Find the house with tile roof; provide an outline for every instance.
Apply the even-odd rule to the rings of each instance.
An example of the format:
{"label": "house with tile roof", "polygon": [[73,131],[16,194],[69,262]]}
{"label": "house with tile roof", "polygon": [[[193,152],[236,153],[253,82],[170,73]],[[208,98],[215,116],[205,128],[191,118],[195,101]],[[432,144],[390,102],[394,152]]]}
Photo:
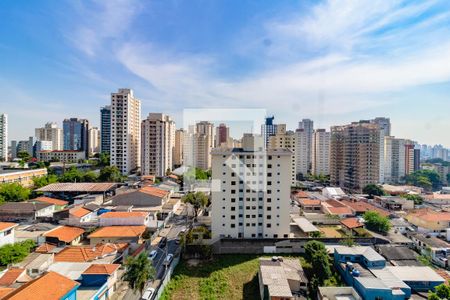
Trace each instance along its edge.
{"label": "house with tile roof", "polygon": [[84,262],[107,263],[112,263],[119,260],[123,257],[125,257],[128,255],[128,251],[129,243],[106,243],[104,244],[91,245],[73,246],[68,246],[61,250],[60,252],[56,253],[54,258],[55,262]]}
{"label": "house with tile roof", "polygon": [[80,284],[77,282],[55,272],[48,272],[43,275],[25,284],[6,295],[3,299],[14,300],[22,300],[26,299],[41,300],[76,300],[76,292]]}
{"label": "house with tile roof", "polygon": [[53,216],[54,220],[60,222],[60,224],[64,224],[76,226],[77,225],[81,225],[85,223],[91,222],[96,215],[96,213],[81,206],[74,206],[76,207],[71,207],[54,213]]}
{"label": "house with tile roof", "polygon": [[146,226],[106,226],[98,229],[92,233],[88,236],[91,245],[95,245],[101,243],[142,243],[142,236],[146,229]]}
{"label": "house with tile roof", "polygon": [[364,228],[364,224],[360,218],[353,217],[351,218],[347,218],[340,220],[340,222],[344,231],[351,235],[354,235],[358,233],[354,230],[357,230],[357,228]]}
{"label": "house with tile roof", "polygon": [[15,229],[18,225],[17,223],[5,222],[0,222],[0,247],[7,244],[11,244],[15,242]]}
{"label": "house with tile roof", "polygon": [[110,298],[115,291],[115,286],[118,279],[118,270],[120,266],[119,264],[92,264],[89,268],[84,271],[81,276],[82,276],[81,283],[82,287],[97,287],[101,292],[105,294],[106,298]]}
{"label": "house with tile roof", "polygon": [[7,202],[0,205],[0,221],[11,222],[27,222],[31,223],[42,217],[51,217],[55,209],[55,205],[50,203],[30,202]]}
{"label": "house with tile roof", "polygon": [[32,280],[27,274],[26,269],[22,268],[17,268],[13,267],[11,268],[6,270],[0,274],[0,287],[17,287],[24,283],[28,282],[28,281]]}
{"label": "house with tile roof", "polygon": [[65,245],[75,245],[80,244],[81,241],[85,232],[85,230],[81,228],[77,227],[67,226],[59,226],[45,233],[44,235],[46,242],[52,244],[60,246]]}
{"label": "house with tile roof", "polygon": [[38,197],[31,200],[30,201],[45,203],[54,204],[55,206],[55,210],[58,211],[62,209],[66,208],[69,203],[70,202],[54,198],[42,196],[40,197]]}
{"label": "house with tile roof", "polygon": [[447,228],[450,228],[450,212],[444,211],[436,211],[429,208],[425,208],[412,211],[405,217],[407,221],[417,227],[417,231],[423,233],[427,233],[433,235],[438,235],[445,232]]}
{"label": "house with tile roof", "polygon": [[332,215],[336,215],[342,218],[345,217],[353,216],[354,214],[352,210],[341,202],[342,201],[334,200],[330,200],[324,201],[321,202],[322,208],[322,212],[326,214]]}
{"label": "house with tile roof", "polygon": [[297,201],[303,213],[316,213],[320,212],[322,207],[321,205],[321,201],[317,199],[303,198],[299,198],[301,199],[297,199]]}
{"label": "house with tile roof", "polygon": [[153,221],[154,215],[150,215],[150,212],[140,211],[133,211],[131,212],[107,212],[99,216],[99,224],[101,227],[108,226],[124,226],[128,225],[135,226],[140,226],[140,225],[148,227],[152,218]]}
{"label": "house with tile roof", "polygon": [[162,206],[169,200],[171,192],[166,190],[161,189],[150,185],[146,185],[137,189],[129,188],[119,189],[115,192],[118,193],[112,199],[112,205],[117,206],[127,205],[131,205],[135,207],[151,207]]}
{"label": "house with tile roof", "polygon": [[391,214],[389,212],[374,205],[364,201],[360,200],[355,201],[347,200],[342,200],[340,202],[351,209],[356,216],[362,216],[365,212],[370,211],[375,211],[379,213],[381,215],[385,217],[387,217]]}

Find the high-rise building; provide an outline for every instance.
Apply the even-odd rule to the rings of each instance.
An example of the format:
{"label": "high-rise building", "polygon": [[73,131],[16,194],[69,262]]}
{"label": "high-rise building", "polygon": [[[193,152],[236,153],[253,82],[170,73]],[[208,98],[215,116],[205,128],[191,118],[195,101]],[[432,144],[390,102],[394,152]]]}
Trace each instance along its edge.
{"label": "high-rise building", "polygon": [[313,134],[311,156],[312,154],[312,166],[311,173],[315,175],[330,175],[330,149],[331,133],[326,131],[325,129],[316,129]]}
{"label": "high-rise building", "polygon": [[103,153],[110,154],[111,134],[111,106],[105,106],[100,109],[100,149],[101,153]]}
{"label": "high-rise building", "polygon": [[93,127],[89,128],[89,155],[93,155],[94,154],[99,153],[100,147],[100,132],[98,128],[99,127]]}
{"label": "high-rise building", "polygon": [[262,135],[265,142],[265,146],[267,147],[269,143],[269,138],[277,133],[277,124],[274,123],[274,116],[270,116],[272,117],[267,117],[265,118],[265,122],[261,127],[261,135]]}
{"label": "high-rise building", "polygon": [[384,144],[386,135],[387,136],[391,136],[391,126],[390,119],[388,118],[382,117],[378,117],[376,118],[371,120],[368,122],[375,124],[379,126],[380,133],[379,135],[380,141],[379,158],[380,156],[379,163],[379,177],[378,182],[382,183],[386,181],[384,177],[385,175],[385,158],[384,154],[385,148]]}
{"label": "high-rise building", "polygon": [[290,173],[292,152],[286,149],[264,150],[265,146],[263,137],[245,134],[242,141],[242,148],[217,148],[212,151],[212,175],[213,187],[217,182],[217,188],[212,190],[212,237],[249,238],[288,238],[290,233],[289,216],[290,205],[289,201],[284,201],[290,197],[290,183],[291,177]]}
{"label": "high-rise building", "polygon": [[303,129],[297,129],[295,133],[296,135],[296,148],[295,152],[296,160],[296,172],[297,176],[303,177],[307,175],[310,169],[309,145],[309,133]]}
{"label": "high-rise building", "polygon": [[117,93],[111,93],[111,140],[110,157],[112,166],[117,166],[122,174],[128,174],[137,170],[140,166],[141,154],[140,156],[141,120],[141,101],[134,97],[132,89],[119,89]]}
{"label": "high-rise building", "polygon": [[89,122],[85,119],[71,118],[63,120],[63,132],[64,150],[81,151],[85,151],[85,158],[89,157]]}
{"label": "high-rise building", "polygon": [[303,130],[303,131],[306,136],[306,148],[307,154],[306,152],[307,164],[307,173],[310,173],[312,165],[312,143],[314,128],[314,123],[312,120],[308,119],[303,119],[303,120],[299,122],[298,127],[299,130]]}
{"label": "high-rise building", "polygon": [[216,128],[216,132],[215,147],[222,147],[222,146],[226,147],[230,147],[232,142],[232,141],[229,134],[229,127],[222,123]]}
{"label": "high-rise building", "polygon": [[211,169],[211,151],[214,146],[214,127],[212,123],[205,121],[203,121],[196,124],[195,129],[195,133],[193,136],[193,147],[194,163],[195,167],[205,170]]}
{"label": "high-rise building", "polygon": [[342,126],[333,126],[331,132],[331,140],[330,151],[331,155],[330,170],[331,182],[349,190],[360,192],[367,185],[379,182],[380,153],[379,149],[380,145],[380,130],[378,125],[367,121],[361,121]]}
{"label": "high-rise building", "polygon": [[18,142],[16,140],[12,140],[11,143],[11,159],[13,160],[17,158],[17,152],[18,154],[17,150]]}
{"label": "high-rise building", "polygon": [[296,177],[297,157],[296,152],[297,154],[297,134],[292,131],[285,131],[285,127],[284,124],[278,124],[277,133],[274,135],[269,137],[269,141],[268,148],[269,150],[282,149],[286,149],[291,151],[293,155],[291,157],[291,184],[295,187],[296,181]]}
{"label": "high-rise building", "polygon": [[412,141],[404,139],[396,138],[392,136],[386,136],[384,139],[384,182],[391,183],[399,183],[402,178],[410,173],[414,172],[414,144]]}
{"label": "high-rise building", "polygon": [[420,170],[420,164],[421,154],[421,150],[416,148],[414,150],[414,172]]}
{"label": "high-rise building", "polygon": [[183,159],[184,153],[183,155],[184,149],[184,144],[185,132],[183,129],[179,129],[175,131],[175,141],[173,155],[173,169],[174,169],[183,165],[184,164]]}
{"label": "high-rise building", "polygon": [[175,145],[175,124],[170,116],[159,113],[150,113],[146,119],[142,121],[141,128],[141,173],[144,175],[155,175],[160,177],[165,176],[167,170],[172,170],[173,164],[173,153]]}
{"label": "high-rise building", "polygon": [[35,129],[35,137],[40,141],[51,141],[52,143],[52,149],[50,150],[63,150],[63,129],[59,128],[57,124],[52,122],[49,122],[44,125],[44,127],[38,128]]}
{"label": "high-rise building", "polygon": [[7,114],[0,114],[0,161],[8,161],[8,119]]}

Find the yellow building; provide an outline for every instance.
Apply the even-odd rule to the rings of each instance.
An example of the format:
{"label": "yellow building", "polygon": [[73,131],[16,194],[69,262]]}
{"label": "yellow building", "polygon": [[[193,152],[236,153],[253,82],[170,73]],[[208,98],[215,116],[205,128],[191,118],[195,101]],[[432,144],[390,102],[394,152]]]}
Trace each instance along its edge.
{"label": "yellow building", "polygon": [[47,175],[47,171],[46,167],[41,169],[36,169],[26,170],[28,169],[20,170],[0,170],[0,184],[3,183],[11,183],[15,182],[19,183],[25,187],[29,187],[33,185],[33,178],[36,177],[42,177]]}

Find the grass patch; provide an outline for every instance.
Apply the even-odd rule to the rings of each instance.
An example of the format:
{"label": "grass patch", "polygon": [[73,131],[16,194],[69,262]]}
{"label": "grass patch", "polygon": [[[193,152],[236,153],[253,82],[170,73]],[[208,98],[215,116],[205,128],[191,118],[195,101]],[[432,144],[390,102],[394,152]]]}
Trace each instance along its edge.
{"label": "grass patch", "polygon": [[212,300],[229,299],[240,299],[259,300],[259,290],[257,273],[259,265],[258,256],[254,255],[221,255],[215,257],[212,261],[208,261],[196,266],[189,266],[186,261],[181,261],[177,267],[171,280],[164,291],[160,299],[164,300],[175,299],[187,299],[191,300],[204,299]]}

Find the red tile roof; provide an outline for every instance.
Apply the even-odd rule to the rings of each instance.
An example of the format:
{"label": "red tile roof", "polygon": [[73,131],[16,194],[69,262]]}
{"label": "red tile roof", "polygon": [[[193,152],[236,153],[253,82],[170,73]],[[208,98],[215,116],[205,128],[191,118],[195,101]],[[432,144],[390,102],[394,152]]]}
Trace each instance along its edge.
{"label": "red tile roof", "polygon": [[48,253],[55,248],[56,248],[56,246],[48,243],[43,243],[35,249],[35,252],[40,253]]}
{"label": "red tile roof", "polygon": [[295,193],[295,196],[298,198],[306,198],[310,197],[308,195],[305,191],[300,191],[302,190],[298,191]]}
{"label": "red tile roof", "polygon": [[352,215],[353,213],[351,209],[347,207],[327,207],[327,211],[328,210],[330,214],[339,215]]}
{"label": "red tile roof", "polygon": [[120,266],[120,264],[92,264],[89,268],[85,270],[82,274],[106,274],[110,275],[114,273]]}
{"label": "red tile roof", "polygon": [[45,238],[46,237],[52,237],[64,242],[69,243],[71,242],[80,236],[85,232],[85,230],[81,228],[68,226],[61,226],[44,233]]}
{"label": "red tile roof", "polygon": [[320,205],[322,201],[315,199],[301,198],[303,199],[299,199],[298,201],[300,204],[305,206],[306,205]]}
{"label": "red tile roof", "polygon": [[88,262],[93,261],[100,258],[117,253],[121,253],[128,247],[128,243],[119,243],[117,244],[108,243],[104,244],[99,244],[95,246],[70,246],[66,247],[61,251],[55,255],[54,260],[58,262]]}
{"label": "red tile roof", "polygon": [[68,205],[69,202],[67,201],[62,200],[48,197],[41,196],[43,197],[38,197],[32,200],[32,201],[36,201],[41,202],[48,203],[60,206],[63,206]]}
{"label": "red tile roof", "polygon": [[145,232],[146,228],[146,226],[105,226],[107,227],[102,227],[97,230],[89,235],[88,238],[99,238],[106,237],[106,238],[110,237],[114,238],[127,237],[137,237],[141,235]]}
{"label": "red tile roof", "polygon": [[13,227],[18,226],[18,224],[9,222],[0,222],[0,232],[4,231]]}
{"label": "red tile roof", "polygon": [[149,212],[139,212],[135,211],[137,212],[108,212],[103,214],[98,217],[103,219],[108,218],[122,218],[141,217],[145,217],[149,215]]}
{"label": "red tile roof", "polygon": [[157,197],[163,198],[167,196],[171,192],[152,186],[145,186],[139,189],[139,191],[143,193],[151,195]]}
{"label": "red tile roof", "polygon": [[355,213],[363,213],[367,211],[375,211],[379,213],[381,215],[386,217],[390,215],[391,214],[387,211],[382,209],[371,204],[363,201],[352,202],[347,200],[342,200],[341,202],[355,211]]}
{"label": "red tile roof", "polygon": [[357,218],[348,218],[340,221],[343,225],[350,229],[361,227],[365,226],[364,225],[363,223],[359,222],[359,219]]}
{"label": "red tile roof", "polygon": [[6,271],[0,279],[0,286],[2,286],[6,287],[11,285],[15,283],[20,276],[24,273],[25,269],[19,268],[11,268]]}
{"label": "red tile roof", "polygon": [[75,217],[77,218],[81,218],[90,213],[92,212],[80,206],[78,206],[70,209],[70,215]]}
{"label": "red tile roof", "polygon": [[0,299],[5,299],[6,295],[7,295],[16,289],[14,288],[12,288],[0,287]]}
{"label": "red tile roof", "polygon": [[425,208],[424,209],[420,209],[413,212],[411,212],[409,216],[414,216],[423,220],[431,222],[446,221],[450,221],[450,212],[442,211],[435,211],[431,209]]}
{"label": "red tile roof", "polygon": [[65,296],[71,291],[79,285],[79,283],[59,274],[55,272],[48,272],[43,275],[23,285],[19,288],[13,291],[7,295],[4,299],[19,300],[29,299],[36,300],[59,300]]}

